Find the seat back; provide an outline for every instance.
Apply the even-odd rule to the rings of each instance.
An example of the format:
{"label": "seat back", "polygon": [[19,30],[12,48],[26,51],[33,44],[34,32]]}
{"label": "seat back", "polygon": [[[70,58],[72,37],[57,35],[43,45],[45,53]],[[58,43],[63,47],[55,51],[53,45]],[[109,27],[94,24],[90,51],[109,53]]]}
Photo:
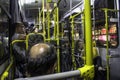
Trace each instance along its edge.
{"label": "seat back", "polygon": [[38,43],[44,42],[44,36],[40,33],[30,33],[27,35],[26,42],[26,49],[29,53],[30,48],[34,45]]}
{"label": "seat back", "polygon": [[25,62],[26,52],[26,45],[25,40],[14,40],[12,44],[12,53],[14,56],[15,61],[22,63],[23,63],[24,60]]}

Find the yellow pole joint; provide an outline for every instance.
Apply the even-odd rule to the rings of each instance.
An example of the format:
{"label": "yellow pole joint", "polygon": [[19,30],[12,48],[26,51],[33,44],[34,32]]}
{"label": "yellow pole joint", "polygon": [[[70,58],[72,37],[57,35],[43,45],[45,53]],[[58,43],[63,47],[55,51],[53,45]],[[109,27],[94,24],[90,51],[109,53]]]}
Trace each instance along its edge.
{"label": "yellow pole joint", "polygon": [[8,72],[4,72],[2,78],[1,76],[1,80],[5,80],[6,77],[8,77]]}
{"label": "yellow pole joint", "polygon": [[81,77],[86,78],[84,79],[89,79],[89,80],[94,78],[94,65],[88,66],[89,65],[85,65],[84,67],[77,69],[80,71]]}

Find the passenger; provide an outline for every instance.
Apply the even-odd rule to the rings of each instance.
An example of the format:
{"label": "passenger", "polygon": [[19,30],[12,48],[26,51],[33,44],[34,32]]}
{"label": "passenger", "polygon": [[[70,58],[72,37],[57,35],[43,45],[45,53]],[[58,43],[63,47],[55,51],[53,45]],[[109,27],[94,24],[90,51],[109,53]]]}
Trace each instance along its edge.
{"label": "passenger", "polygon": [[25,26],[21,23],[16,23],[15,26],[15,32],[12,38],[12,40],[24,40],[26,37],[26,33]]}
{"label": "passenger", "polygon": [[34,31],[34,30],[33,27],[34,29],[34,24],[30,24],[26,29],[28,34]]}
{"label": "passenger", "polygon": [[40,26],[36,25],[34,31],[36,33],[40,32],[39,31],[39,27]]}
{"label": "passenger", "polygon": [[[13,46],[13,52],[15,59],[14,57],[15,61],[15,78],[25,77],[26,67],[26,54],[25,47],[25,43],[15,43]],[[12,38],[12,40],[24,40],[26,37],[25,26],[21,23],[16,23],[15,26],[15,32]]]}
{"label": "passenger", "polygon": [[94,40],[93,43],[93,62],[95,69],[95,75],[93,80],[106,80],[106,74],[105,70],[102,66],[102,62],[101,57],[98,50],[96,46],[96,42]]}
{"label": "passenger", "polygon": [[42,75],[49,74],[54,72],[55,64],[57,59],[57,55],[56,54],[53,46],[45,43],[40,43],[36,44],[31,48],[28,58],[27,73],[29,74],[26,76],[32,76],[30,77],[34,76],[37,76]]}

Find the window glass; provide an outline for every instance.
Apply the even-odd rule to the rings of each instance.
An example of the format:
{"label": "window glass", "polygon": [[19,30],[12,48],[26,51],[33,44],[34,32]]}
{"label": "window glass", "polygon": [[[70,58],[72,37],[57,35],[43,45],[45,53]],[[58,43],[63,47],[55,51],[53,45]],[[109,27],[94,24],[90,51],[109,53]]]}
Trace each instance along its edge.
{"label": "window glass", "polygon": [[[107,33],[105,26],[106,25],[99,25],[95,27],[97,27],[93,32],[92,30],[93,37],[93,41],[94,39],[97,43],[97,46],[106,47],[107,35],[106,31]],[[116,22],[110,22],[108,25],[108,41],[109,47],[117,47],[118,45],[118,30],[117,32],[118,28],[117,24],[119,23]]]}
{"label": "window glass", "polygon": [[9,11],[9,1],[7,0],[3,0],[5,1],[1,0],[0,3],[1,3],[0,6],[0,64],[2,64],[9,56],[9,52],[8,51],[9,47],[8,43],[10,42],[8,42],[9,38],[9,20],[7,15],[5,11],[5,9],[8,13]]}
{"label": "window glass", "polygon": [[[108,46],[112,48],[115,47],[117,47],[119,42],[117,41],[119,41],[118,38],[119,40],[118,33],[118,12],[116,10],[116,0],[95,0],[94,5],[95,9],[94,13],[95,11],[94,15],[95,13],[95,24],[94,28],[95,27],[92,32],[93,38],[92,36],[93,40],[95,40],[97,42],[97,46],[105,47],[107,46],[106,42],[107,44],[107,34],[106,25],[105,27],[106,23],[106,17],[108,20],[107,24],[108,22]],[[105,14],[105,10],[104,8],[108,9],[106,10],[107,12],[107,17]],[[103,3],[105,2],[105,4],[101,4]]]}

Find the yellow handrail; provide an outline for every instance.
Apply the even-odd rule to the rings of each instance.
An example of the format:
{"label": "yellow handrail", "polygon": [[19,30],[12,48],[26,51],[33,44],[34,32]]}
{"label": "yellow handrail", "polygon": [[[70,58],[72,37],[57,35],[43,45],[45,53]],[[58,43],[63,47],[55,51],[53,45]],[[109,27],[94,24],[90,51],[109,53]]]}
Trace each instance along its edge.
{"label": "yellow handrail", "polygon": [[45,43],[45,37],[43,33],[29,33],[26,37],[26,50],[28,50],[29,42],[28,44],[29,36],[30,36],[34,34],[38,34],[43,36],[44,41]]}
{"label": "yellow handrail", "polygon": [[9,74],[9,71],[13,64],[13,60],[12,49],[12,45],[17,42],[25,42],[25,40],[16,40],[12,41],[12,42],[10,46],[10,60],[11,60],[9,65],[4,72],[1,77],[1,80],[5,80],[5,78],[7,78]]}

